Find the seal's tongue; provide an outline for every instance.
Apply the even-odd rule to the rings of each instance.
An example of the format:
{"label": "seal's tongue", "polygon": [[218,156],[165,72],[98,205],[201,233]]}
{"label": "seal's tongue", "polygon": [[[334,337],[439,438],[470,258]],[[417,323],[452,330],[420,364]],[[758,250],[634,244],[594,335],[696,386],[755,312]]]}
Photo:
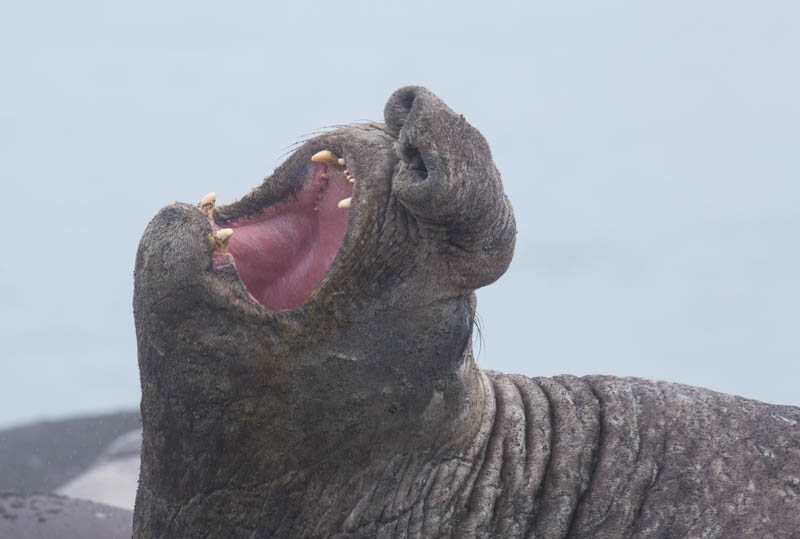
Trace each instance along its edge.
{"label": "seal's tongue", "polygon": [[352,187],[349,181],[349,174],[343,164],[315,161],[309,168],[309,175],[301,191],[257,213],[237,220],[226,222],[224,226],[234,231],[227,243],[227,248],[243,283],[253,298],[269,310],[288,310],[300,307],[329,270],[345,236],[347,226],[348,210],[339,202],[352,196]]}

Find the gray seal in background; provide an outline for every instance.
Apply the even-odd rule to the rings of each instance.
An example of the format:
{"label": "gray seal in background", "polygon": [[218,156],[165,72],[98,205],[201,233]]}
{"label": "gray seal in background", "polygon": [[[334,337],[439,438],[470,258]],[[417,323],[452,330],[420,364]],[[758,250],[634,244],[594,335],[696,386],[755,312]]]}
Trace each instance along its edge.
{"label": "gray seal in background", "polygon": [[122,435],[113,441],[100,456],[91,467],[55,490],[56,494],[105,504],[126,509],[133,510],[140,468],[141,434],[141,428],[137,428]]}
{"label": "gray seal in background", "polygon": [[129,539],[131,535],[132,511],[81,500],[75,500],[64,497],[51,495],[37,495],[25,496],[13,493],[0,493],[0,539]]}

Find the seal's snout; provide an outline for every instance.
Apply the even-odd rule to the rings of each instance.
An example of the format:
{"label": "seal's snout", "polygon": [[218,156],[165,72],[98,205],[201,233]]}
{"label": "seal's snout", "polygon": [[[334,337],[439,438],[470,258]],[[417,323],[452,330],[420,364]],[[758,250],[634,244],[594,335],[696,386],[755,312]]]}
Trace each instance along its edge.
{"label": "seal's snout", "polygon": [[[212,231],[206,217],[199,209],[187,204],[175,203],[160,210],[148,225],[140,242],[136,271],[155,265],[170,273],[177,274],[181,280],[189,278],[190,268],[196,271],[208,265],[208,256],[212,249],[207,238]],[[168,275],[159,275],[160,278],[168,278]]]}
{"label": "seal's snout", "polygon": [[181,293],[191,288],[202,286],[214,251],[208,240],[211,228],[205,215],[197,208],[187,204],[175,203],[160,210],[147,226],[138,248],[134,273],[134,297],[147,302],[149,306],[167,307],[179,310],[188,308],[198,294]]}

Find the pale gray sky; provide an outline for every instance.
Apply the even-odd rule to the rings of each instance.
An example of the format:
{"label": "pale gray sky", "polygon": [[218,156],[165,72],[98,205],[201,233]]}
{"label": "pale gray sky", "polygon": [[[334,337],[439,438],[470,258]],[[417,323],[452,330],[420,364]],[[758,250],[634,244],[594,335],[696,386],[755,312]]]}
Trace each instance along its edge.
{"label": "pale gray sky", "polygon": [[157,209],[175,200],[194,202],[211,190],[224,202],[238,198],[273,170],[288,145],[323,126],[381,117],[384,101],[396,87],[410,83],[428,86],[484,133],[492,148],[517,216],[519,231],[516,258],[505,278],[478,293],[485,342],[479,360],[484,367],[533,375],[606,373],[679,381],[772,402],[800,405],[800,105],[800,5],[794,2],[631,2],[575,3],[533,2],[140,3],[78,2],[9,2],[0,7],[0,180],[4,194],[4,255],[0,261],[0,427],[40,418],[138,406],[139,388],[131,304],[133,260],[139,236]]}

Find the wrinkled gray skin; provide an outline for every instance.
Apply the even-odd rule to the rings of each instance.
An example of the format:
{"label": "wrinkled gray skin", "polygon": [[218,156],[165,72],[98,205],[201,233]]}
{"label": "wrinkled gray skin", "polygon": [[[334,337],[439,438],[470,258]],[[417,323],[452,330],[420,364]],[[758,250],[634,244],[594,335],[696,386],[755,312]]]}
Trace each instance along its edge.
{"label": "wrinkled gray skin", "polygon": [[134,519],[134,538],[399,537],[671,538],[800,537],[800,409],[770,405],[681,385],[600,376],[533,378],[483,371],[474,362],[471,345],[476,303],[474,290],[499,278],[512,259],[515,222],[487,144],[479,132],[425,88],[398,89],[385,106],[385,124],[358,125],[327,133],[305,144],[261,186],[236,204],[216,209],[218,225],[286,197],[305,176],[311,154],[328,148],[345,157],[357,178],[346,238],[330,271],[300,310],[272,313],[249,299],[234,270],[211,266],[208,219],[192,205],[176,204],[164,208],[147,227],[136,258],[134,303],[141,373],[144,435],[141,474]]}

